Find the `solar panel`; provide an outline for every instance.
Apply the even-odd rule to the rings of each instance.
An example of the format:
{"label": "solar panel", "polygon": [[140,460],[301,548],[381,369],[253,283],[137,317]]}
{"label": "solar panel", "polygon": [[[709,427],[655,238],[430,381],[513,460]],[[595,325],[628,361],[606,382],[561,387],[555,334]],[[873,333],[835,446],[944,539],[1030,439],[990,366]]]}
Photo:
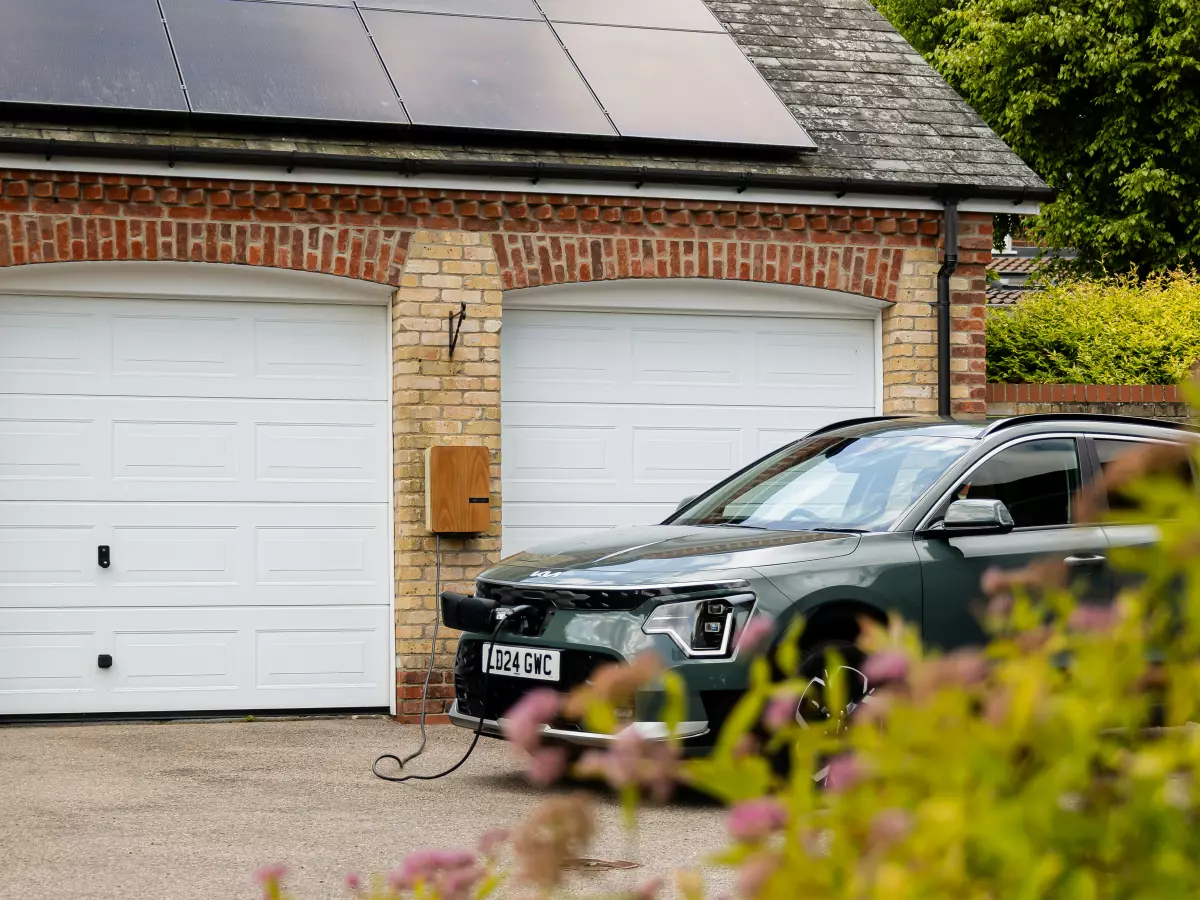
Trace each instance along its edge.
{"label": "solar panel", "polygon": [[500,18],[512,18],[536,20],[542,20],[542,16],[533,0],[359,0],[358,6],[363,9],[374,9],[417,12],[425,12]]}
{"label": "solar panel", "polygon": [[729,36],[723,34],[602,26],[564,24],[556,26],[559,36],[622,136],[646,138],[813,148],[813,142]]}
{"label": "solar panel", "polygon": [[364,18],[414,124],[502,130],[615,136],[615,132],[545,22],[363,10]]}
{"label": "solar panel", "polygon": [[149,110],[187,110],[171,51],[155,0],[36,0],[0,0],[0,101]]}
{"label": "solar panel", "polygon": [[723,32],[722,26],[701,0],[540,0],[541,8],[552,22],[619,25],[654,28]]}
{"label": "solar panel", "polygon": [[404,123],[408,121],[355,9],[242,0],[163,0],[163,6],[193,111],[235,115],[339,121]]}

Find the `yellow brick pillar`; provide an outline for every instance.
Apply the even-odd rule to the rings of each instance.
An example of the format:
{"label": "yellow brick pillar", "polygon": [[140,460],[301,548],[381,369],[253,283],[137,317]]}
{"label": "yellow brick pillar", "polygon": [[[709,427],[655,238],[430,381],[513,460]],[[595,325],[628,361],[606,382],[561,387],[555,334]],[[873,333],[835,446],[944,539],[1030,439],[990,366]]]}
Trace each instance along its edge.
{"label": "yellow brick pillar", "polygon": [[[424,449],[435,444],[484,445],[490,450],[492,517],[487,534],[463,538],[442,538],[442,589],[469,590],[475,575],[498,558],[500,546],[500,373],[501,283],[496,258],[488,235],[457,231],[420,231],[413,234],[392,309],[396,615],[395,630],[399,718],[412,721],[420,712],[420,696],[438,608],[435,593],[435,537],[424,528]],[[452,668],[458,635],[442,630],[437,641],[435,669],[427,711],[435,716],[444,712],[453,693]],[[464,302],[467,314],[452,358],[448,350],[448,315],[458,312]]]}

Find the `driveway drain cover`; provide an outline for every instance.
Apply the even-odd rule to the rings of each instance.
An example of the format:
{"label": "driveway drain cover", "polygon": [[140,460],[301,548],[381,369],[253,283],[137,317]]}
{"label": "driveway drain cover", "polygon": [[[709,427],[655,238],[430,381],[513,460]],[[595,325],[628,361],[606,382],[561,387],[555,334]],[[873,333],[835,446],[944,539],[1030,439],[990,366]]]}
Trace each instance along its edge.
{"label": "driveway drain cover", "polygon": [[569,870],[587,872],[594,872],[610,870],[617,870],[638,868],[642,865],[636,862],[621,860],[613,860],[594,858],[574,858],[566,862],[565,868]]}

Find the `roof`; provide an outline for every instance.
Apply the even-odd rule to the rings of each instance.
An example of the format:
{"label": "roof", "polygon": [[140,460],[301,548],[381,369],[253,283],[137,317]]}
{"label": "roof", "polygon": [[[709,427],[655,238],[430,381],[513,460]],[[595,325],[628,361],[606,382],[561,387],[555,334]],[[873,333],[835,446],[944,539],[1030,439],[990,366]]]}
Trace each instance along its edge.
{"label": "roof", "polygon": [[987,307],[1011,307],[1017,305],[1026,297],[1030,295],[1030,289],[1026,287],[1013,287],[1002,285],[990,285],[987,289]]}
{"label": "roof", "polygon": [[522,138],[483,138],[460,132],[416,140],[400,132],[353,135],[347,130],[321,135],[296,133],[262,119],[251,132],[181,119],[148,127],[145,114],[105,123],[73,117],[67,124],[29,113],[23,121],[0,126],[0,151],[82,155],[101,148],[106,156],[164,154],[171,146],[179,160],[232,152],[303,156],[299,164],[385,168],[427,172],[467,170],[472,166],[549,167],[559,178],[587,167],[587,178],[628,177],[642,168],[644,181],[687,180],[687,172],[754,185],[861,190],[864,183],[881,193],[943,192],[952,185],[967,195],[1048,199],[1049,190],[871,5],[870,0],[703,0],[818,145],[816,152],[769,156],[753,151],[719,151],[688,144],[654,146],[572,141],[527,141]]}
{"label": "roof", "polygon": [[1043,264],[1044,260],[1036,257],[1024,256],[1014,256],[994,255],[989,268],[998,273],[1007,274],[1030,274]]}

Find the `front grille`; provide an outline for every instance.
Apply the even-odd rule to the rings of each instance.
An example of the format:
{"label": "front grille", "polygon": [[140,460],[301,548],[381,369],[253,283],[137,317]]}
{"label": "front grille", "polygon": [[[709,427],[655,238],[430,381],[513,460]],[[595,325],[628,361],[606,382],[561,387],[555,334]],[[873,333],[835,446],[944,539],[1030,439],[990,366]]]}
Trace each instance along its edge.
{"label": "front grille", "polygon": [[615,656],[591,651],[560,650],[560,682],[550,683],[494,674],[487,676],[487,697],[483,697],[484,675],[482,668],[482,647],[485,642],[477,640],[460,640],[454,667],[455,691],[459,712],[467,716],[499,719],[525,694],[532,689],[549,687],[564,693],[586,681],[598,666],[618,661]]}
{"label": "front grille", "polygon": [[491,599],[505,606],[524,604],[562,609],[598,611],[634,610],[646,601],[662,594],[662,589],[594,589],[590,588],[528,587],[522,585],[491,582],[481,580],[476,583],[476,595]]}

